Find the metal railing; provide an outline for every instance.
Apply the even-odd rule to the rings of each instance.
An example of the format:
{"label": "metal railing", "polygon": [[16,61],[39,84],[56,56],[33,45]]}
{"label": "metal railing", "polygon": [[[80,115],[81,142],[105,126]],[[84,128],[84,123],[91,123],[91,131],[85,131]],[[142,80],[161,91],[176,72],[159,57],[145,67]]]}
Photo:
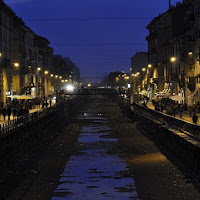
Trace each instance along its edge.
{"label": "metal railing", "polygon": [[192,134],[200,134],[200,126],[189,122],[183,121],[185,120],[178,119],[172,116],[165,114],[161,112],[150,109],[139,104],[135,103],[134,106],[135,109],[138,109],[142,111],[146,112],[150,114],[158,119],[159,119],[171,125],[172,126],[176,126],[178,128],[182,129],[191,133]]}
{"label": "metal railing", "polygon": [[4,137],[10,134],[11,134],[17,130],[18,130],[21,128],[31,124],[37,120],[38,120],[47,116],[52,113],[53,113],[62,108],[64,108],[64,103],[60,103],[51,107],[45,108],[41,110],[28,114],[18,117],[15,119],[8,121],[4,123],[0,124],[0,138]]}

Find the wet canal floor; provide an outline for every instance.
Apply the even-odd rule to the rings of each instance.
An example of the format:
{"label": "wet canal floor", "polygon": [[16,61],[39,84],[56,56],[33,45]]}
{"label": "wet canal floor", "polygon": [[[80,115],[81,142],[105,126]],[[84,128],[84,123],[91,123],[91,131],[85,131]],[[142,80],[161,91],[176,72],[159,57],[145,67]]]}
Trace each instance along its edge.
{"label": "wet canal floor", "polygon": [[132,177],[124,176],[124,173],[127,169],[125,161],[120,158],[116,155],[110,153],[110,148],[116,148],[118,140],[115,138],[110,138],[109,135],[112,131],[108,124],[107,119],[103,117],[101,113],[96,112],[92,109],[87,111],[87,113],[83,111],[79,116],[78,120],[88,121],[87,125],[83,126],[76,147],[77,151],[72,155],[67,164],[64,171],[61,176],[58,186],[54,192],[53,200],[60,200],[64,199],[75,200],[99,200],[105,200],[118,199],[123,200],[134,199],[138,199],[135,185]]}

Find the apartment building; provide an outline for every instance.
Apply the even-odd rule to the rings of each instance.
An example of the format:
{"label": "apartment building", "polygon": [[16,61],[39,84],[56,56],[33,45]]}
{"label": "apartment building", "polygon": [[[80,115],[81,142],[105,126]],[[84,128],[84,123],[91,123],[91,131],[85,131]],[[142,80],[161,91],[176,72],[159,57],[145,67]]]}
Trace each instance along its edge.
{"label": "apartment building", "polygon": [[13,65],[12,54],[12,20],[14,15],[15,17],[15,13],[1,0],[0,1],[0,101],[6,102],[6,94],[8,94],[8,95],[12,93],[12,69]]}

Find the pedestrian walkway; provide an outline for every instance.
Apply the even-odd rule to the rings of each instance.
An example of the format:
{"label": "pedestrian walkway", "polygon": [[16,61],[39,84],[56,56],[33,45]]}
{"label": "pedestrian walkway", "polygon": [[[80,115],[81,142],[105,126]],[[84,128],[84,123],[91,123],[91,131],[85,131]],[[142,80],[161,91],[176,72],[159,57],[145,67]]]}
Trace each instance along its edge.
{"label": "pedestrian walkway", "polygon": [[[176,113],[176,114],[175,118],[186,121],[186,122],[193,123],[192,117],[190,117],[190,114],[186,111],[185,110],[182,114],[182,118],[181,118],[179,113]],[[153,110],[155,110],[155,108],[152,103],[153,102],[148,102],[147,105],[147,107]],[[197,125],[200,125],[200,114],[197,113],[198,118]],[[166,111],[162,112],[165,113],[165,112]]]}
{"label": "pedestrian walkway", "polygon": [[[8,122],[8,116],[6,115],[5,121],[2,114],[0,116],[0,124],[2,124],[6,122]],[[29,112],[30,113],[36,112],[40,110],[42,110],[42,108],[32,108],[34,109],[30,109]],[[11,113],[10,120],[13,120],[13,116]]]}

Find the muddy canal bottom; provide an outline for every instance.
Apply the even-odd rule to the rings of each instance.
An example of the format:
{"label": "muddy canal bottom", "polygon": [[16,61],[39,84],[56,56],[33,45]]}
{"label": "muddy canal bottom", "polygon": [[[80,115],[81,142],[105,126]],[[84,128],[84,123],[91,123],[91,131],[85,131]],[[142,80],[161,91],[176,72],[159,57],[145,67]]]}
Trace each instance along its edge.
{"label": "muddy canal bottom", "polygon": [[138,199],[134,182],[132,177],[124,175],[127,170],[125,161],[121,159],[116,155],[112,155],[111,149],[117,146],[117,139],[107,137],[109,136],[107,135],[113,131],[106,125],[107,119],[101,117],[101,114],[91,114],[83,113],[80,119],[89,120],[91,123],[87,126],[83,126],[77,145],[78,152],[75,152],[68,162],[62,175],[61,176],[58,187],[54,192],[53,200],[61,199],[70,200],[109,200],[114,199],[123,200],[134,199]]}

